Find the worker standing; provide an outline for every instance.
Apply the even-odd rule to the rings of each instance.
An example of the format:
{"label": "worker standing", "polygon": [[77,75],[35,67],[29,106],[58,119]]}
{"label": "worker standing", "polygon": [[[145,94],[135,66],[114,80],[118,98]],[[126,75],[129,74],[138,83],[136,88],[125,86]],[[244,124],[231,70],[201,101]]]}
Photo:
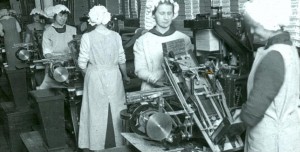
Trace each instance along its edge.
{"label": "worker standing", "polygon": [[151,11],[156,24],[153,28],[143,35],[137,39],[134,45],[134,57],[135,73],[137,77],[143,80],[141,90],[148,90],[157,86],[158,83],[164,81],[165,75],[162,67],[163,59],[163,52],[162,43],[178,39],[184,39],[185,43],[185,47],[186,51],[190,50],[193,48],[189,37],[186,35],[178,31],[172,26],[171,27],[172,20],[178,16],[179,6],[177,3],[172,0],[157,0],[146,4],[147,11]]}
{"label": "worker standing", "polygon": [[78,62],[79,66],[85,73],[82,105],[80,114],[79,135],[78,144],[80,148],[96,151],[104,149],[107,132],[109,106],[111,109],[112,121],[113,123],[114,137],[108,137],[115,139],[116,146],[121,146],[122,140],[121,132],[122,128],[120,115],[120,111],[126,108],[125,103],[125,93],[122,78],[129,83],[130,79],[126,72],[126,61],[121,38],[119,34],[107,28],[106,25],[111,19],[111,15],[104,6],[94,6],[89,12],[89,22],[91,25],[96,27],[93,31],[83,34],[81,41]]}
{"label": "worker standing", "polygon": [[[70,49],[68,45],[68,44],[72,39],[73,41],[73,36],[76,35],[76,28],[69,25],[65,25],[68,18],[68,14],[70,13],[69,9],[66,6],[59,4],[52,7],[48,10],[51,12],[47,12],[48,17],[53,18],[54,22],[50,26],[46,28],[43,34],[43,38],[42,43],[43,54],[46,59],[49,58],[53,58],[61,56],[68,56],[70,53]],[[57,82],[49,76],[48,71],[49,73],[49,66],[47,66],[45,71],[45,75],[44,79],[42,83],[38,88],[38,89],[59,88],[63,88],[66,87],[60,84],[62,83]]]}
{"label": "worker standing", "polygon": [[247,152],[300,152],[300,118],[298,114],[299,96],[299,82],[300,78],[299,67],[299,59],[296,47],[292,44],[289,33],[282,30],[284,26],[288,25],[291,8],[290,2],[286,0],[253,0],[245,3],[245,13],[244,15],[246,22],[250,27],[251,34],[254,34],[255,38],[261,41],[267,41],[264,47],[258,48],[252,68],[248,78],[248,82],[247,86],[248,94],[247,102],[242,107],[241,112],[237,112],[235,116],[236,122],[241,121],[247,126],[245,146],[244,151]]}

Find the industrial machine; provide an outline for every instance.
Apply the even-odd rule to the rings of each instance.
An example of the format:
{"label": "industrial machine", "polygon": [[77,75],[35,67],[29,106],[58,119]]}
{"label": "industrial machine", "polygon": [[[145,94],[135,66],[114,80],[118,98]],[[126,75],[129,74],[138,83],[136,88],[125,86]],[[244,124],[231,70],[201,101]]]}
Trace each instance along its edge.
{"label": "industrial machine", "polygon": [[194,51],[186,52],[184,46],[184,40],[180,39],[164,43],[163,45],[164,55],[163,69],[168,80],[164,87],[146,91],[131,92],[127,93],[127,103],[128,107],[127,112],[131,114],[129,121],[129,125],[132,132],[142,135],[146,139],[169,144],[177,144],[184,141],[189,141],[193,139],[204,139],[204,145],[208,145],[211,151],[215,152],[228,151],[237,151],[243,149],[243,141],[241,135],[245,129],[242,123],[237,123],[233,121],[233,114],[246,100],[246,81],[251,67],[252,59],[252,53],[246,43],[242,42],[241,38],[243,33],[242,20],[238,15],[236,18],[223,18],[219,15],[215,16],[211,16],[207,14],[201,14],[194,20],[185,20],[185,27],[191,28],[194,34],[193,41],[195,47]]}
{"label": "industrial machine", "polygon": [[[65,98],[63,99],[65,103],[63,107],[56,107],[59,108],[63,108],[65,112],[63,116],[66,128],[73,136],[74,142],[77,143],[78,135],[78,130],[79,115],[81,104],[82,93],[83,87],[83,76],[80,69],[79,70],[77,62],[79,51],[79,45],[80,36],[74,36],[74,40],[69,43],[70,50],[70,54],[64,55],[55,56],[46,59],[41,56],[40,51],[40,46],[38,42],[39,38],[36,38],[36,44],[28,43],[24,43],[16,45],[14,46],[19,48],[16,54],[17,58],[27,64],[28,69],[27,78],[30,80],[29,83],[31,90],[36,90],[38,85],[42,82],[46,70],[50,78],[54,80],[64,88],[58,90],[63,94]],[[39,35],[35,35],[35,36],[39,37]],[[38,80],[39,77],[42,80]]]}
{"label": "industrial machine", "polygon": [[[130,120],[130,124],[132,131],[145,136],[153,140],[172,143],[176,141],[190,140],[192,138],[204,138],[212,151],[216,152],[221,151],[236,151],[243,148],[243,142],[240,136],[243,130],[243,124],[233,122],[232,113],[233,107],[228,107],[223,89],[221,84],[217,78],[218,72],[222,70],[228,70],[234,67],[225,64],[215,65],[211,62],[203,64],[199,64],[193,54],[187,52],[180,46],[184,46],[184,39],[177,40],[166,43],[172,48],[172,51],[166,51],[165,54],[163,67],[171,87],[161,88],[146,92],[139,92],[127,93],[127,105],[139,104],[133,111]],[[147,104],[140,104],[144,102]]]}
{"label": "industrial machine", "polygon": [[223,64],[228,65],[232,68],[226,69],[222,69],[218,71],[219,73],[217,78],[222,85],[227,102],[229,107],[236,107],[241,105],[246,99],[247,94],[246,89],[247,78],[251,68],[253,60],[253,47],[251,44],[251,37],[245,25],[244,24],[244,20],[240,14],[232,14],[232,17],[228,18],[223,18],[220,11],[223,7],[212,7],[212,9],[216,9],[218,13],[216,15],[206,14],[198,14],[195,20],[184,20],[184,27],[193,29],[193,37],[194,49],[198,63],[205,63],[210,62],[216,65],[221,65]]}
{"label": "industrial machine", "polygon": [[48,65],[49,69],[48,73],[51,78],[66,87],[62,91],[66,98],[65,101],[65,108],[64,106],[65,112],[66,128],[73,136],[74,142],[77,143],[79,127],[79,115],[83,90],[83,76],[78,66],[77,62],[79,51],[80,40],[81,36],[74,36],[74,38],[70,43],[69,41],[70,54],[67,55],[57,56],[50,59],[44,59],[33,61],[37,69],[41,65]]}

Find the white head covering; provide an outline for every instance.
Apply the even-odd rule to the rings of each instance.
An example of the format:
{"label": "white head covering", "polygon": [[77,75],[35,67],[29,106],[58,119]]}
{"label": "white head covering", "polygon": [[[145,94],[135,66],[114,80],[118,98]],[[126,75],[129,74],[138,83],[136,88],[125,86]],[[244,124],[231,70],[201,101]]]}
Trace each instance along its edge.
{"label": "white head covering", "polygon": [[9,13],[12,14],[16,15],[17,13],[15,10],[11,9],[10,8]]}
{"label": "white head covering", "polygon": [[70,11],[65,5],[59,4],[58,5],[52,6],[45,8],[45,13],[48,18],[53,18],[55,14],[57,14],[63,11],[66,11],[70,13]]}
{"label": "white head covering", "polygon": [[111,18],[111,14],[108,11],[104,6],[99,5],[97,6],[93,6],[95,7],[91,8],[88,14],[88,15],[90,19],[88,20],[89,24],[93,26],[96,25],[102,24],[105,25],[109,22]]}
{"label": "white head covering", "polygon": [[175,19],[178,15],[179,10],[179,6],[177,2],[174,2],[174,0],[147,0],[146,4],[145,17],[145,29],[152,29],[156,24],[156,22],[152,16],[154,15],[152,14],[154,10],[159,4],[160,2],[165,3],[163,2],[168,1],[173,4],[174,8],[174,15],[172,19]]}
{"label": "white head covering", "polygon": [[44,11],[38,8],[34,8],[34,10],[33,8],[30,14],[31,15],[35,15],[36,14],[40,15],[45,16],[45,15]]}
{"label": "white head covering", "polygon": [[7,9],[1,9],[0,12],[0,17],[7,16],[9,15],[9,13]]}
{"label": "white head covering", "polygon": [[151,14],[153,12],[156,7],[158,7],[158,6],[160,2],[162,3],[167,2],[171,2],[169,3],[173,4],[174,8],[174,14],[173,19],[175,19],[178,15],[179,10],[179,6],[177,2],[174,2],[174,0],[147,0],[146,7],[146,8],[151,10]]}
{"label": "white head covering", "polygon": [[48,6],[50,7],[46,7],[44,10],[45,14],[47,18],[53,18],[54,14],[53,13],[54,6]]}
{"label": "white head covering", "polygon": [[287,26],[289,23],[289,21],[291,13],[291,5],[289,0],[253,0],[245,3],[244,6],[245,11],[244,14],[249,16],[250,18],[264,27],[265,29],[270,30],[276,31],[282,28],[280,27],[283,26]]}

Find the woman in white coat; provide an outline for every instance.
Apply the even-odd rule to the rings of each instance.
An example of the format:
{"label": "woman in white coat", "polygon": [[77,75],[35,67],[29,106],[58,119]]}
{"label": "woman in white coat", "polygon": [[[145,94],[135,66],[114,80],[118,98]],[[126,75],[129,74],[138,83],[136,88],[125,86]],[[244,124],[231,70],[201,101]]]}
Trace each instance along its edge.
{"label": "woman in white coat", "polygon": [[[73,36],[76,35],[76,28],[72,26],[66,24],[70,11],[66,6],[59,4],[52,7],[51,6],[52,9],[46,12],[47,16],[54,19],[54,23],[52,23],[49,27],[45,28],[45,30],[43,34],[42,43],[43,54],[46,59],[61,56],[68,56],[70,53],[70,47],[69,49],[68,44],[72,39],[73,41]],[[38,88],[39,89],[60,88],[65,88],[65,86],[51,78],[48,74],[49,70],[49,66],[47,66],[45,71],[45,75],[44,79],[42,83]]]}
{"label": "woman in white coat", "polygon": [[79,67],[85,72],[83,98],[80,116],[79,137],[78,144],[80,148],[97,151],[98,150],[104,149],[106,136],[109,106],[111,107],[112,118],[114,133],[115,137],[109,137],[115,139],[116,146],[121,146],[122,142],[121,131],[121,127],[120,111],[125,108],[125,95],[122,78],[126,81],[130,81],[129,77],[127,76],[125,63],[126,61],[121,39],[119,34],[106,28],[106,24],[110,21],[111,15],[104,6],[94,6],[89,13],[89,22],[92,26],[96,25],[96,27],[93,31],[83,34],[81,41],[80,50],[78,61]]}
{"label": "woman in white coat", "polygon": [[300,119],[298,114],[299,94],[299,81],[300,77],[299,68],[299,59],[297,50],[292,44],[289,33],[282,30],[284,26],[288,25],[291,7],[288,0],[254,0],[245,3],[245,18],[250,28],[251,33],[258,39],[262,41],[266,41],[266,45],[258,49],[255,58],[248,80],[248,97],[247,101],[242,107],[239,117],[236,118],[236,121],[243,121],[247,128],[244,152],[296,152],[300,151]]}
{"label": "woman in white coat", "polygon": [[177,3],[172,0],[155,0],[147,2],[146,8],[150,10],[156,23],[156,26],[148,32],[146,33],[136,40],[134,47],[134,56],[135,74],[143,81],[142,83],[141,90],[148,90],[157,86],[157,84],[165,79],[165,75],[162,67],[163,59],[163,52],[162,43],[178,39],[184,39],[186,51],[192,49],[190,38],[186,35],[180,32],[175,30],[174,26],[171,26],[172,20],[178,16],[179,7]]}

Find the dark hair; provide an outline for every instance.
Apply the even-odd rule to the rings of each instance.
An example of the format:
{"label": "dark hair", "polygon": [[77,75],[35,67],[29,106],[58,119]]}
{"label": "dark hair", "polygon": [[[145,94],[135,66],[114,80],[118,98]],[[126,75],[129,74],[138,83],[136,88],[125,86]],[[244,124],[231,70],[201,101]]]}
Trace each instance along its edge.
{"label": "dark hair", "polygon": [[[70,13],[69,12],[64,10],[65,11],[58,12],[64,15],[65,14],[69,15]],[[56,13],[53,17],[54,21],[57,15]]]}
{"label": "dark hair", "polygon": [[154,15],[157,10],[157,8],[159,5],[164,4],[171,5],[173,8],[173,15],[174,13],[174,4],[169,1],[170,0],[166,0],[163,2],[159,1],[158,5],[157,6],[156,8],[155,6],[153,12],[152,10],[152,15]]}

